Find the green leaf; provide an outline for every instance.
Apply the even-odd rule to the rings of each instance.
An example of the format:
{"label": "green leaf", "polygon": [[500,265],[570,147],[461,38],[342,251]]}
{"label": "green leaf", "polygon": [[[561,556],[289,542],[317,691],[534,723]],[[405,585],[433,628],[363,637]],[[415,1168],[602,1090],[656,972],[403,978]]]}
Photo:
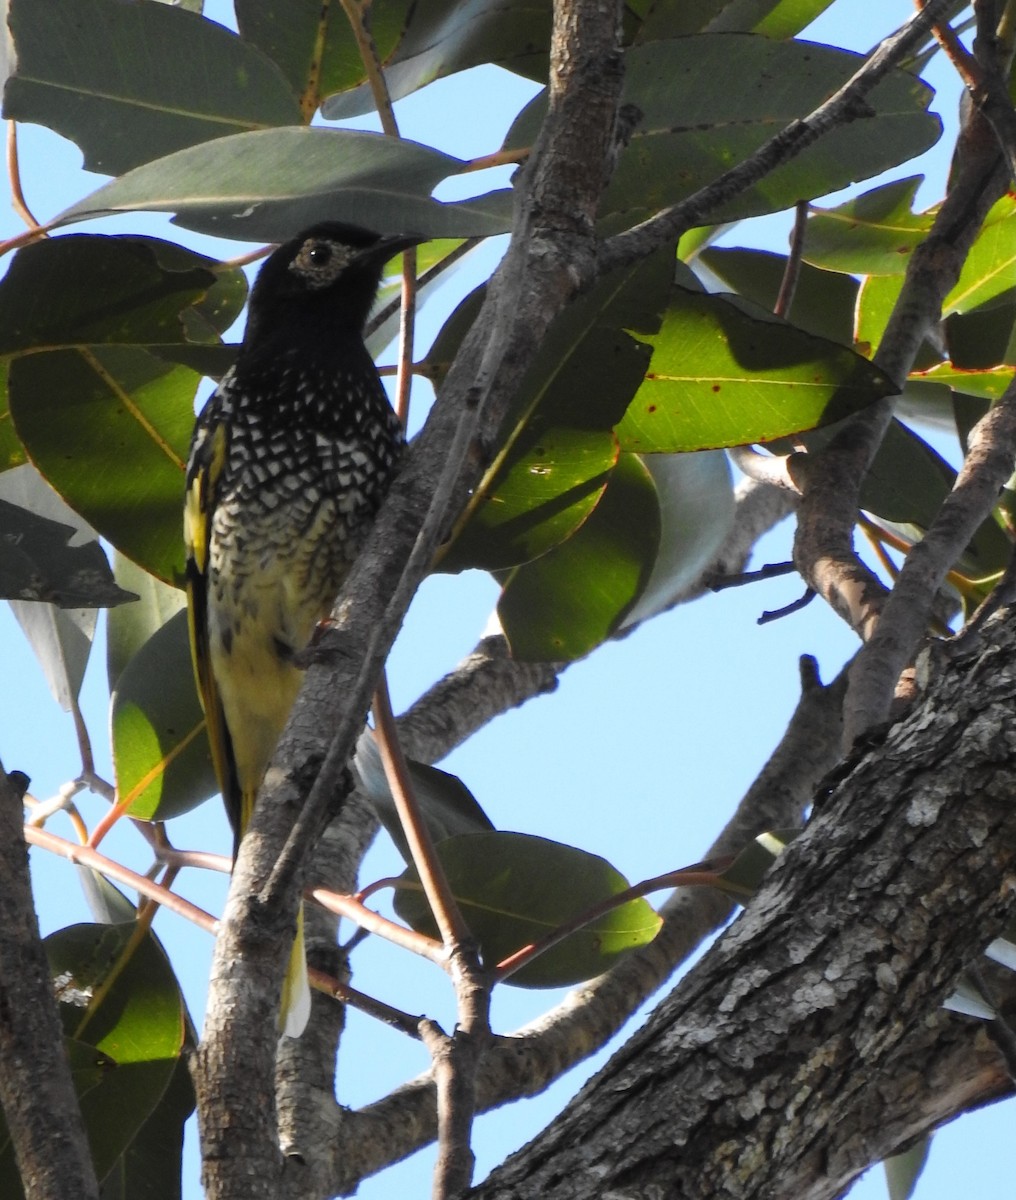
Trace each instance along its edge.
{"label": "green leaf", "polygon": [[[601,202],[601,215],[622,213],[628,225],[687,197],[748,156],[789,123],[808,114],[853,75],[864,59],[847,51],[799,41],[774,41],[758,35],[730,33],[686,37],[632,47],[627,53],[624,101],[640,110],[643,118],[623,152]],[[772,212],[878,174],[925,151],[940,136],[940,121],[926,111],[932,93],[923,83],[902,70],[888,74],[867,98],[875,115],[838,127],[731,201],[708,213],[711,223]],[[509,149],[530,145],[541,120],[545,98],[539,96],[519,117],[505,141]]]}
{"label": "green leaf", "polygon": [[833,0],[683,0],[683,3],[653,5],[638,34],[637,41],[648,41],[701,32],[755,32],[774,39],[791,37],[806,27],[831,4]]}
{"label": "green leaf", "polygon": [[[416,800],[432,839],[439,842],[458,835],[492,830],[494,826],[466,785],[456,776],[424,763],[408,759],[407,764]],[[355,757],[355,765],[360,778],[360,786],[407,864],[412,864],[412,856],[381,761],[376,740],[371,731],[367,729],[358,740]]]}
{"label": "green leaf", "polygon": [[962,393],[994,400],[998,400],[1012,382],[1014,377],[1014,366],[1007,364],[985,369],[968,369],[960,368],[946,361],[924,371],[914,371],[909,378],[933,383],[940,383]]}
{"label": "green leaf", "polygon": [[943,315],[968,312],[985,304],[1012,290],[1014,267],[1016,263],[1016,196],[1008,192],[991,208],[965,261],[956,285],[943,301]]}
{"label": "green leaf", "polygon": [[642,339],[655,348],[649,372],[617,430],[622,449],[644,453],[671,452],[764,442],[835,421],[896,390],[890,380],[866,360],[842,346],[808,334],[737,297],[699,294],[675,287],[660,333]]}
{"label": "green leaf", "polygon": [[193,678],[186,611],[175,614],[145,642],[122,671],[111,700],[112,747],[119,803],[128,805],[131,817],[148,820],[167,820],[196,806],[218,791],[206,734],[204,717]]}
{"label": "green leaf", "polygon": [[[627,889],[628,883],[606,860],[573,847],[526,834],[493,832],[458,836],[438,844],[437,853],[470,929],[479,942],[484,963],[490,967],[549,934],[564,923]],[[513,985],[536,988],[571,985],[604,973],[625,953],[651,942],[662,921],[645,900],[637,899],[624,904],[586,925],[506,980]],[[396,912],[416,930],[434,936],[435,927],[414,870],[404,872],[394,900]]]}
{"label": "green leaf", "polygon": [[735,505],[730,466],[726,455],[721,450],[676,455],[648,455],[642,460],[656,487],[661,521],[659,549],[649,579],[635,604],[622,623],[622,628],[628,628],[670,607],[680,599],[690,585],[699,581],[703,571],[714,559],[733,524]]}
{"label": "green leaf", "polygon": [[890,1200],[910,1200],[925,1166],[930,1148],[931,1140],[929,1135],[920,1138],[906,1150],[885,1160],[883,1164]]}
{"label": "green leaf", "polygon": [[829,270],[870,275],[896,275],[905,272],[911,253],[930,231],[934,212],[917,213],[913,211],[914,197],[924,177],[919,175],[881,185],[832,209],[814,208],[807,222],[803,254],[806,261]]}
{"label": "green leaf", "polygon": [[5,92],[4,117],[46,125],[80,145],[86,170],[117,175],[145,162],[227,134],[300,123],[298,100],[274,63],[218,23],[166,4],[127,4],[114,0],[10,0],[9,20],[18,64]]}
{"label": "green leaf", "polygon": [[[303,98],[308,116],[324,97],[354,88],[365,81],[364,65],[346,14],[341,5],[322,5],[319,0],[286,0],[284,6],[273,6],[261,0],[236,0],[234,7],[240,35],[278,65],[295,93]],[[380,63],[389,63],[405,27],[407,12],[415,16],[417,7],[408,0],[388,0],[372,5],[370,11],[370,38]],[[370,102],[359,111],[368,111],[374,106]],[[424,11],[436,7],[432,0]]]}
{"label": "green leaf", "polygon": [[532,562],[514,569],[508,576],[498,605],[499,618],[515,658],[527,661],[566,661],[584,656],[615,632],[645,587],[657,555],[660,536],[660,512],[655,486],[643,463],[634,455],[622,455],[595,510],[569,539]]}
{"label": "green leaf", "polygon": [[409,230],[435,237],[489,236],[510,229],[511,193],[499,192],[456,203],[440,203],[429,196],[439,181],[462,170],[461,161],[414,142],[360,131],[313,128],[286,128],[239,134],[187,149],[141,166],[93,192],[60,215],[59,222],[66,223],[124,211],[175,212],[177,224],[212,235],[259,241],[283,241],[297,230],[323,220],[349,221],[383,232]]}
{"label": "green leaf", "polygon": [[872,354],[877,350],[901,291],[903,276],[882,276],[870,275],[862,281],[858,299],[855,332],[856,342],[859,348]]}
{"label": "green leaf", "polygon": [[[528,77],[545,80],[551,27],[551,9],[539,0],[430,0],[425,4],[407,5],[401,0],[396,11],[409,8],[404,32],[396,48],[385,60],[385,82],[392,99],[397,100],[438,79],[478,65],[492,63]],[[364,85],[348,94],[330,97],[321,110],[330,121],[370,112],[375,106],[369,87]],[[375,12],[372,8],[371,25],[373,31]]]}
{"label": "green leaf", "polygon": [[439,562],[444,572],[473,568],[492,570],[504,569],[533,560],[571,536],[598,504],[619,454],[613,433],[562,428],[527,431],[514,442],[492,481],[483,488],[471,517]]}
{"label": "green leaf", "polygon": [[128,236],[71,235],[43,240],[19,250],[0,286],[0,355],[64,348],[70,345],[144,345],[179,344],[194,340],[210,343],[218,341],[213,321],[235,308],[235,296],[230,300],[230,282],[212,272],[216,261],[184,250],[157,239]]}
{"label": "green leaf", "polygon": [[67,1035],[96,1048],[116,1064],[82,1097],[82,1112],[99,1180],[109,1172],[159,1103],[174,1073],[184,1043],[185,1010],[177,982],[161,947],[150,931],[138,937],[135,923],[120,925],[75,925],[52,934],[45,943],[55,981],[62,1020]]}
{"label": "green leaf", "polygon": [[137,602],[111,612],[107,621],[107,679],[111,693],[126,665],[155,632],[186,606],[186,598],[184,592],[161,581],[122,555],[116,554],[114,558],[114,571],[118,583],[139,597]]}
{"label": "green leaf", "polygon": [[739,853],[732,864],[717,877],[716,886],[727,893],[739,903],[744,904],[755,894],[772,864],[790,842],[800,834],[800,829],[791,828],[771,831],[760,834]]}
{"label": "green leaf", "polygon": [[181,1056],[177,1061],[173,1074],[160,1100],[129,1145],[103,1180],[100,1192],[101,1200],[181,1200],[182,1155],[185,1123],[195,1107],[195,1097],[186,1060]]}
{"label": "green leaf", "polygon": [[181,529],[183,475],[193,423],[193,400],[200,377],[185,367],[163,364],[139,348],[100,346],[19,357],[11,366],[11,409],[18,433],[39,469],[74,509],[119,550],[164,581],[172,583],[182,574],[184,562]]}
{"label": "green leaf", "polygon": [[[859,283],[851,277],[802,263],[790,311],[786,315],[789,323],[806,332],[852,347],[854,314]],[[745,248],[711,248],[700,254],[698,260],[731,290],[765,310],[773,311],[786,269],[787,259],[785,255]]]}
{"label": "green leaf", "polygon": [[[930,527],[955,480],[955,471],[930,445],[902,423],[893,420],[862,487],[861,507],[900,529],[911,540],[915,540]],[[989,517],[980,527],[957,564],[964,573],[974,577],[985,577],[1005,568],[1013,552],[1010,540],[994,520]]]}

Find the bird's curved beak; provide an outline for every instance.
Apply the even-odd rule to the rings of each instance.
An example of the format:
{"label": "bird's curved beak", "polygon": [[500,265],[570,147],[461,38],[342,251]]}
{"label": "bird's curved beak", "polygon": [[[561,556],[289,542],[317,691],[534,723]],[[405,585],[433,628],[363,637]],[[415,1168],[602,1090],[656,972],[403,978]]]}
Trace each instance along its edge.
{"label": "bird's curved beak", "polygon": [[371,261],[384,263],[402,251],[430,240],[429,235],[413,234],[395,234],[382,236],[377,242],[361,251],[358,257]]}

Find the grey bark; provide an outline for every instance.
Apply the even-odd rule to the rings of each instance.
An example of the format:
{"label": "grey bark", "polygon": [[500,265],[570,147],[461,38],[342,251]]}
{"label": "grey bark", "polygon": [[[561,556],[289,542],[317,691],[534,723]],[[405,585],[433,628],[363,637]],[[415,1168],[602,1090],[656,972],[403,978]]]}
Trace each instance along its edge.
{"label": "grey bark", "polygon": [[547,1130],[471,1193],[474,1200],[542,1200],[709,1197],[825,1200],[839,1195],[863,1169],[959,1111],[1011,1091],[1004,1059],[986,1036],[983,1024],[941,1010],[958,976],[999,932],[1012,908],[1012,873],[1016,855],[1016,752],[1016,634],[1011,611],[1003,610],[979,636],[936,645],[930,655],[930,685],[909,715],[847,769],[819,804],[807,831],[782,856],[748,909],[621,1051]]}

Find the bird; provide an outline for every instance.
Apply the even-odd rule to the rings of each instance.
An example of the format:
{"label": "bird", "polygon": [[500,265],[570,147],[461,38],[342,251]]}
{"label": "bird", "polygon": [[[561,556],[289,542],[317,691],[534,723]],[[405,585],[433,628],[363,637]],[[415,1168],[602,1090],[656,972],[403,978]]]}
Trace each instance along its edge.
{"label": "bird", "polygon": [[[300,658],[330,610],[400,464],[405,438],[364,341],[364,328],[380,285],[384,266],[396,253],[425,240],[417,235],[386,235],[339,222],[322,222],[278,246],[264,262],[250,291],[246,328],[235,360],[196,419],[185,476],[184,532],[190,637],[196,684],[205,714],[214,769],[234,835],[234,857],[250,821],[257,793],[303,679]],[[306,1025],[310,1008],[301,908],[280,1007],[280,1032],[297,1037]]]}

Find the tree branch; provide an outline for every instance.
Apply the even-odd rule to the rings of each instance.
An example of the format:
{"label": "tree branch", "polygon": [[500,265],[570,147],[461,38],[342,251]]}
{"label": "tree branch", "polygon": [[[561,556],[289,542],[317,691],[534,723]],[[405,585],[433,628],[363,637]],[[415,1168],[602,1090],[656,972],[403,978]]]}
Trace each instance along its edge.
{"label": "tree branch", "polygon": [[99,1190],[64,1048],[63,1035],[35,913],[28,870],[28,851],[22,832],[22,796],[0,764],[0,1062],[0,1098],[27,1200],[61,1200],[70,1194],[89,1200],[98,1200]]}
{"label": "tree branch", "polygon": [[987,625],[988,637],[948,644],[931,657],[931,684],[921,703],[823,797],[805,833],[788,848],[742,917],[556,1122],[469,1196],[479,1200],[577,1200],[590,1195],[706,1195],[833,1200],[870,1164],[964,1108],[1010,1091],[1002,1055],[974,1037],[969,1022],[939,1009],[966,964],[1003,928],[1012,910],[1011,867],[1016,851],[1016,742],[1010,717],[1016,697],[1016,623],[1009,611]]}

